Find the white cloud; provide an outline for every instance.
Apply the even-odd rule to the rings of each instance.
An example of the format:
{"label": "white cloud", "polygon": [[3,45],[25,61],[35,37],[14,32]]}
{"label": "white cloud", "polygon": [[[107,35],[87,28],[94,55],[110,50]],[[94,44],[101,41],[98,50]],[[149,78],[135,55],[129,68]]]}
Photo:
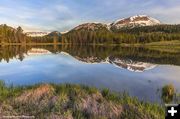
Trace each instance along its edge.
{"label": "white cloud", "polygon": [[180,14],[180,6],[174,6],[170,8],[163,7],[159,7],[153,8],[153,9],[149,11],[149,13],[160,18],[162,22],[163,21],[165,23],[180,24],[180,17],[179,12]]}
{"label": "white cloud", "polygon": [[55,30],[64,31],[69,30],[77,25],[81,23],[88,22],[111,22],[115,20],[120,18],[138,14],[146,14],[157,18],[161,21],[169,23],[180,23],[180,15],[177,14],[180,13],[180,5],[179,0],[147,0],[149,1],[143,0],[102,0],[91,0],[90,2],[86,1],[77,1],[79,2],[62,0],[60,1],[55,1],[48,3],[50,1],[44,0],[46,1],[36,1],[32,2],[26,1],[10,1],[8,2],[1,2],[0,7],[0,23],[5,23],[16,27],[20,25],[26,30],[47,31]]}

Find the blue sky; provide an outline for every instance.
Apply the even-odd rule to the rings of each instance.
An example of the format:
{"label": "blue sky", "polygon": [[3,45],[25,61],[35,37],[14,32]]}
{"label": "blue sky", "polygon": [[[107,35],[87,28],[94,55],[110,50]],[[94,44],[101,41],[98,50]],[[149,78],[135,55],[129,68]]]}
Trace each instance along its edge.
{"label": "blue sky", "polygon": [[180,24],[180,0],[0,0],[0,25],[5,23],[11,26],[16,27],[20,25],[26,31],[49,31],[53,30],[64,31],[69,30],[74,27],[82,23],[89,22],[100,22],[107,23],[111,22],[120,18],[127,17],[139,14],[145,14],[153,17],[159,20],[164,23],[173,23]]}

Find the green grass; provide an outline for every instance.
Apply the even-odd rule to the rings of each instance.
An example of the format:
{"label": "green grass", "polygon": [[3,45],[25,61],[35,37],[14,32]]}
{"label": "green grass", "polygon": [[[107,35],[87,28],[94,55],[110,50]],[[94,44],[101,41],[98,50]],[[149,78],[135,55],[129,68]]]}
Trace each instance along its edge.
{"label": "green grass", "polygon": [[[122,105],[127,105],[131,107],[126,109],[125,110],[122,115],[123,115],[123,118],[128,118],[126,117],[130,118],[135,117],[133,118],[138,118],[136,114],[133,114],[137,112],[141,115],[146,114],[144,113],[148,113],[150,118],[163,118],[162,114],[163,115],[164,115],[164,111],[163,107],[162,107],[157,104],[153,104],[146,102],[140,101],[135,97],[130,97],[126,92],[118,94],[116,93],[111,92],[107,89],[105,89],[102,91],[102,95],[103,95],[105,99],[115,102]],[[135,109],[135,110],[133,109],[134,107]],[[134,111],[136,112],[133,112]]]}
{"label": "green grass", "polygon": [[107,89],[100,91],[95,88],[91,88],[86,86],[65,84],[60,85],[48,84],[44,84],[32,86],[22,87],[6,87],[4,83],[0,81],[0,104],[1,114],[5,116],[16,115],[28,115],[35,116],[35,118],[69,118],[82,119],[86,118],[95,119],[106,119],[111,118],[115,119],[118,118],[122,119],[127,118],[127,119],[138,118],[161,119],[163,119],[165,114],[164,107],[157,104],[152,104],[148,102],[139,101],[136,97],[131,97],[126,93],[114,93]]}
{"label": "green grass", "polygon": [[173,53],[180,53],[180,46],[145,46],[145,48],[147,48],[151,50],[154,50],[162,52]]}
{"label": "green grass", "polygon": [[21,92],[22,94],[23,88],[24,87],[16,87],[16,88],[12,86],[8,87],[6,87],[4,82],[0,80],[0,102],[4,101],[2,100],[7,100],[8,98],[12,98],[20,94]]}
{"label": "green grass", "polygon": [[157,50],[163,52],[176,53],[180,53],[180,41],[178,40],[175,40],[171,41],[167,41],[155,42],[144,44],[143,48],[144,47],[147,48],[151,50]]}
{"label": "green grass", "polygon": [[176,53],[180,53],[180,41],[178,40],[174,40],[170,41],[162,41],[156,42],[146,43],[142,43],[128,44],[125,43],[119,45],[121,46],[126,47],[141,47],[146,48],[152,50],[161,51],[161,52]]}
{"label": "green grass", "polygon": [[165,41],[155,42],[147,43],[146,45],[160,46],[164,45],[165,47],[165,45],[168,46],[173,46],[171,45],[176,46],[180,46],[180,41],[178,40],[174,40],[170,41]]}
{"label": "green grass", "polygon": [[164,102],[168,104],[168,103],[175,102],[177,104],[179,104],[180,102],[180,94],[177,93],[175,87],[171,84],[169,84],[164,86],[163,85],[161,97]]}

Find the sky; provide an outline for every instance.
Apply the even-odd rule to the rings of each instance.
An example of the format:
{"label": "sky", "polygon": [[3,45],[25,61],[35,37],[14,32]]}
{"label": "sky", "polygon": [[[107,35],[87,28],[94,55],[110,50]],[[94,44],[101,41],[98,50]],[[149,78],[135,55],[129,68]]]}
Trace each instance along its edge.
{"label": "sky", "polygon": [[20,26],[26,31],[52,31],[56,30],[62,32],[67,31],[80,24],[90,22],[96,22],[109,23],[121,18],[137,15],[147,15],[155,18],[159,20],[163,23],[174,24],[180,24],[180,0],[0,0],[0,24],[6,24],[15,27]]}

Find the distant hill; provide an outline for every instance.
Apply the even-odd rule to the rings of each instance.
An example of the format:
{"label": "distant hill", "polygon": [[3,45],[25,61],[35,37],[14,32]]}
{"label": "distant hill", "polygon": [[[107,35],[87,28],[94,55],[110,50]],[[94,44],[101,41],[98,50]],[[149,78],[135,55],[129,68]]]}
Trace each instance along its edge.
{"label": "distant hill", "polygon": [[25,40],[25,34],[23,33],[23,29],[20,27],[19,27],[16,29],[12,27],[5,24],[1,24],[3,25],[0,25],[0,44],[9,43],[23,43],[27,42]]}
{"label": "distant hill", "polygon": [[50,32],[50,33],[46,35],[51,37],[55,36],[59,36],[60,38],[61,34],[61,33],[57,31],[52,31],[54,32]]}
{"label": "distant hill", "polygon": [[31,42],[36,43],[60,43],[61,41],[61,33],[57,31],[54,31],[47,34],[47,35],[36,37],[31,37]]}
{"label": "distant hill", "polygon": [[26,35],[32,37],[40,37],[44,36],[48,34],[48,32],[25,32]]}
{"label": "distant hill", "polygon": [[77,31],[81,30],[90,31],[94,31],[103,30],[107,30],[107,25],[106,24],[98,23],[85,23],[83,24],[82,24],[72,29],[71,31]]}
{"label": "distant hill", "polygon": [[74,28],[68,32],[62,35],[62,42],[65,43],[75,43],[73,44],[80,43],[84,43],[82,44],[97,42],[95,41],[97,36],[101,36],[106,33],[110,31],[107,29],[107,25],[99,23],[84,23],[86,24],[82,24]]}
{"label": "distant hill", "polygon": [[0,44],[10,44],[14,43],[18,44],[35,43],[57,43],[61,42],[61,33],[60,33],[57,31],[52,32],[48,34],[45,32],[27,32],[25,33],[21,27],[19,27],[16,29],[5,24],[1,24],[3,25],[0,25]]}

